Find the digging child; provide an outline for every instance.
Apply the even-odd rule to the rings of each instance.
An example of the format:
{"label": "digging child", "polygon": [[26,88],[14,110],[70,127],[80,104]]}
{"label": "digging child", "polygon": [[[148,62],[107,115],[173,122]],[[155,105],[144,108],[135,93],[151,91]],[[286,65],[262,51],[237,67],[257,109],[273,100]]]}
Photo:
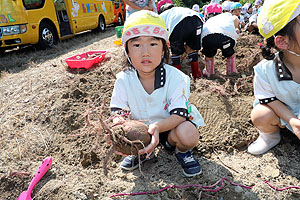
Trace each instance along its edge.
{"label": "digging child", "polygon": [[236,16],[233,16],[229,13],[222,13],[222,7],[217,4],[210,4],[206,9],[206,16],[207,20],[203,27],[202,34],[201,33],[202,52],[205,56],[205,61],[206,67],[203,71],[203,75],[210,77],[210,75],[215,74],[214,65],[214,58],[217,53],[217,50],[220,49],[222,50],[222,55],[226,58],[227,62],[226,67],[226,74],[230,75],[233,73],[238,73],[235,64],[235,60],[236,56],[235,51],[236,40],[237,40],[239,31],[238,27],[239,21]]}
{"label": "digging child", "polygon": [[[167,45],[168,33],[166,26],[162,18],[153,12],[144,10],[132,14],[125,23],[122,38],[122,42],[126,56],[128,60],[128,64],[122,72],[118,73],[111,99],[110,107],[112,112],[117,112],[123,109],[130,110],[132,118],[144,122],[149,126],[148,133],[152,136],[150,144],[140,151],[142,163],[152,158],[154,149],[159,143],[163,144],[167,150],[174,151],[177,159],[181,165],[185,176],[190,177],[200,174],[202,170],[198,161],[192,154],[192,150],[197,144],[199,140],[199,133],[196,127],[204,125],[202,117],[195,106],[191,105],[188,100],[190,95],[190,78],[179,70],[163,62],[169,58],[169,53]],[[138,156],[132,155],[125,157],[121,164],[121,168],[127,170],[132,170],[138,168]]]}
{"label": "digging child", "polygon": [[186,53],[191,61],[191,69],[193,78],[201,78],[201,71],[199,67],[198,58],[198,52],[201,48],[201,34],[203,22],[199,14],[193,10],[188,8],[180,7],[176,7],[172,4],[167,3],[161,6],[159,12],[158,12],[165,22],[168,30],[171,33],[169,38],[172,55],[172,65],[178,69],[181,69],[181,55]]}

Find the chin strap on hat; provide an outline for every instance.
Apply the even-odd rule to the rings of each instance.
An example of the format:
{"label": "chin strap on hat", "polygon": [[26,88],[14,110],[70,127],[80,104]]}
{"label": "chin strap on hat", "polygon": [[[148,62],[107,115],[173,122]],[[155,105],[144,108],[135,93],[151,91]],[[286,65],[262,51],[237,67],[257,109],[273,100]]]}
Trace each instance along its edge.
{"label": "chin strap on hat", "polygon": [[129,63],[135,68],[132,62],[131,61],[130,57],[129,57],[127,52],[126,51],[125,45],[123,45],[123,51]]}
{"label": "chin strap on hat", "polygon": [[300,54],[298,54],[290,50],[287,50],[288,52],[298,57],[300,57]]}

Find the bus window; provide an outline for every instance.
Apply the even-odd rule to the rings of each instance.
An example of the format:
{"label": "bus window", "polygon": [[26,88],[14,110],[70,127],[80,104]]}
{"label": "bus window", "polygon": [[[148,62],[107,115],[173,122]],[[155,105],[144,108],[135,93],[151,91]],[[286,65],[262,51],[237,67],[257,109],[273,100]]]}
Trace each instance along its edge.
{"label": "bus window", "polygon": [[44,6],[45,0],[23,0],[24,8],[25,6],[26,10],[37,9],[42,8]]}

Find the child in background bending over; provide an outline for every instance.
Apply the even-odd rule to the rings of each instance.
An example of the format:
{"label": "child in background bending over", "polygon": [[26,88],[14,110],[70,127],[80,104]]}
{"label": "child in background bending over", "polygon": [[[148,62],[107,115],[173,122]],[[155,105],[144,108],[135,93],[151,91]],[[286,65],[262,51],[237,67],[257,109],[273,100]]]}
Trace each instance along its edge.
{"label": "child in background bending over", "polygon": [[244,29],[245,24],[243,16],[241,14],[242,5],[240,3],[236,2],[232,4],[230,8],[230,11],[232,15],[237,17],[239,21],[239,29],[240,31],[243,27]]}
{"label": "child in background bending over", "polygon": [[[169,50],[167,45],[168,33],[163,19],[153,12],[144,10],[132,14],[125,22],[122,37],[122,43],[128,60],[130,64],[129,68],[117,74],[117,79],[115,83],[110,103],[111,111],[116,112],[122,109],[129,110],[133,119],[142,121],[149,125],[148,133],[152,135],[150,144],[138,152],[141,154],[147,154],[147,156],[141,156],[141,162],[146,161],[153,157],[154,148],[160,143],[169,151],[175,151],[175,155],[182,167],[185,176],[190,177],[200,174],[202,170],[198,161],[192,154],[192,149],[198,144],[199,138],[198,126],[203,126],[204,122],[196,107],[189,103],[190,89],[190,78],[179,70],[170,65],[164,64],[164,59],[168,60],[169,54]],[[121,164],[121,168],[128,170],[132,170],[138,168],[138,157],[131,155],[124,158]]]}
{"label": "child in background bending over", "polygon": [[165,22],[170,35],[169,39],[171,48],[172,56],[172,65],[178,69],[182,68],[180,66],[181,61],[180,56],[186,52],[188,56],[191,61],[192,76],[196,79],[201,77],[201,72],[198,61],[198,52],[201,48],[201,33],[203,22],[201,18],[198,13],[188,8],[178,7],[174,7],[174,5],[168,4],[164,4],[160,9],[159,13]]}
{"label": "child in background bending over", "polygon": [[[251,113],[251,118],[255,126],[259,131],[259,136],[255,142],[248,147],[248,152],[255,155],[263,154],[275,146],[280,142],[280,128],[286,127],[296,135],[300,140],[300,121],[299,117],[300,111],[300,15],[300,0],[279,0],[275,1],[266,1],[258,17],[258,25],[260,34],[266,39],[266,46],[262,49],[263,57],[267,60],[264,60],[254,67],[255,74],[254,81],[254,94],[256,98],[253,109]],[[280,52],[275,54],[272,52],[272,48],[276,48]]]}
{"label": "child in background bending over", "polygon": [[210,4],[206,10],[206,14],[207,20],[203,27],[202,34],[201,33],[202,52],[205,56],[205,61],[206,67],[203,71],[203,75],[210,77],[210,75],[215,73],[214,68],[214,57],[216,54],[218,49],[222,49],[222,55],[227,58],[226,70],[227,76],[234,72],[237,72],[235,65],[235,52],[234,48],[238,37],[236,30],[239,30],[238,26],[240,21],[229,13],[222,13],[222,9],[220,5],[216,4]]}
{"label": "child in background bending over", "polygon": [[243,12],[240,13],[243,15],[245,23],[248,23],[249,22],[249,18],[253,15],[252,14],[253,9],[251,4],[249,3],[245,3],[243,7],[242,6],[242,11],[244,10],[244,14]]}
{"label": "child in background bending over", "polygon": [[245,31],[248,31],[250,33],[259,34],[258,26],[257,24],[257,20],[258,14],[259,14],[261,9],[263,8],[261,7],[260,7],[257,12],[257,13],[252,15],[249,19],[249,21],[247,25],[245,27]]}

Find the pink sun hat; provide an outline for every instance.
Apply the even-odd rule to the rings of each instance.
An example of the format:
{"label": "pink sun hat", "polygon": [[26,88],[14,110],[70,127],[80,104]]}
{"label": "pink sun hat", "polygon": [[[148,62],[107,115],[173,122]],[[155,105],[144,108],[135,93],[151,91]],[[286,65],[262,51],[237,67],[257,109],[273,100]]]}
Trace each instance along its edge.
{"label": "pink sun hat", "polygon": [[206,16],[207,15],[213,13],[222,13],[222,6],[216,3],[212,3],[214,4],[209,4],[206,9],[205,12],[205,18]]}
{"label": "pink sun hat", "polygon": [[161,6],[167,3],[173,4],[172,0],[162,0],[158,2],[157,5],[157,12],[158,12]]}

